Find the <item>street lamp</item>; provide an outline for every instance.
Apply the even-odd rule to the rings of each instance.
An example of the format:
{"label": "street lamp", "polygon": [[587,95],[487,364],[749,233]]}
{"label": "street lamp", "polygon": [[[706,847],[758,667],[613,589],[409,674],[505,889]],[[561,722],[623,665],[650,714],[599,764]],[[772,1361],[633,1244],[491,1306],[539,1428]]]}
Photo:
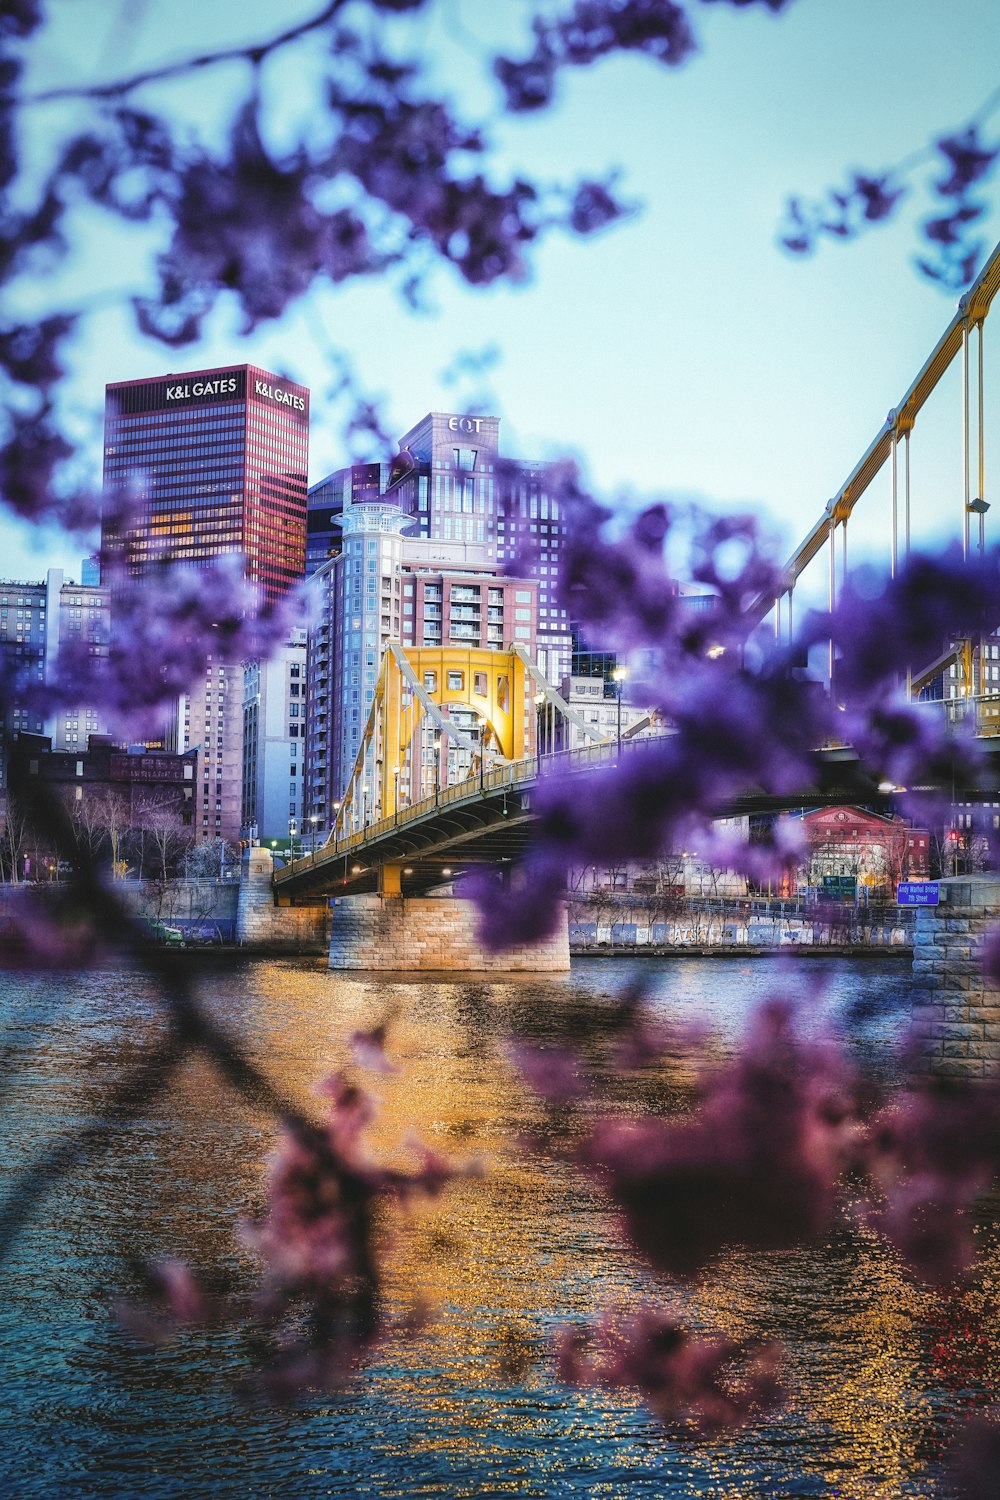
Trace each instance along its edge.
{"label": "street lamp", "polygon": [[544,748],[543,725],[544,722],[542,712],[546,699],[546,694],[540,690],[534,697],[536,708],[536,721],[537,753],[540,760]]}
{"label": "street lamp", "polygon": [[393,766],[394,791],[394,800],[393,804],[394,816],[394,824],[398,825],[400,767],[398,764]]}
{"label": "street lamp", "polygon": [[436,725],[433,734],[434,768],[434,790],[435,806],[439,804],[440,781],[440,772],[442,729]]}
{"label": "street lamp", "polygon": [[317,826],[319,819],[318,814],[312,814],[309,818],[311,826],[310,834],[311,852],[315,856],[315,850],[317,831]]}
{"label": "street lamp", "polygon": [[297,833],[297,827],[295,821],[289,821],[289,858],[293,860],[295,856],[294,843],[295,837]]}
{"label": "street lamp", "polygon": [[484,774],[485,752],[485,744],[487,729],[487,722],[484,716],[480,716],[478,721],[480,738],[479,771],[479,785],[481,797],[484,793]]}
{"label": "street lamp", "polygon": [[611,675],[617,686],[617,746],[619,758],[621,753],[622,731],[622,684],[628,674],[627,668],[618,666],[614,669]]}

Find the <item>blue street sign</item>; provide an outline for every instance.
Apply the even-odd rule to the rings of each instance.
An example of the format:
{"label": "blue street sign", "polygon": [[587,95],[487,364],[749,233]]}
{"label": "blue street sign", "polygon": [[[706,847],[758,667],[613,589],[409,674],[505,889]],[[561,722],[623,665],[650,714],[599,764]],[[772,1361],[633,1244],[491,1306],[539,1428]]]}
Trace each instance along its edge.
{"label": "blue street sign", "polygon": [[936,880],[925,882],[900,882],[897,889],[897,901],[900,906],[933,906],[939,904],[939,884]]}

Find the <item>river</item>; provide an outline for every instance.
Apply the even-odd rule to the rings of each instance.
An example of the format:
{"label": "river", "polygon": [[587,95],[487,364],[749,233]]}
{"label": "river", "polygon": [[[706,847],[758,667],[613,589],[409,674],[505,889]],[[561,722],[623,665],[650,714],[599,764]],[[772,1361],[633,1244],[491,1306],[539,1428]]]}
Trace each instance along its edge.
{"label": "river", "polygon": [[[394,1339],[349,1389],[278,1408],[246,1401],[237,1388],[251,1356],[243,1336],[226,1328],[192,1329],[153,1349],[125,1337],[110,1310],[119,1297],[139,1296],[141,1261],[176,1254],[240,1291],[252,1285],[255,1265],[235,1235],[239,1219],[260,1206],[262,1175],[276,1127],[260,1103],[236,1095],[194,1058],[111,1146],[44,1193],[6,1266],[3,1284],[0,1492],[28,1500],[234,1500],[238,1497],[448,1496],[702,1497],[706,1498],[946,1496],[939,1460],[959,1417],[996,1391],[1000,1357],[995,1310],[1000,1281],[997,1235],[984,1222],[979,1272],[968,1290],[947,1292],[915,1284],[880,1240],[844,1222],[824,1246],[773,1256],[730,1251],[692,1286],[653,1286],[623,1243],[595,1186],[546,1148],[555,1125],[506,1061],[505,1044],[515,1034],[543,1040],[578,1036],[638,974],[663,1018],[711,1024],[714,1056],[732,1051],[754,1004],[777,987],[801,997],[808,1027],[839,1029],[863,1067],[890,1084],[909,995],[908,966],[897,960],[717,960],[579,959],[571,976],[396,982],[332,974],[317,960],[246,961],[205,972],[205,1002],[285,1093],[314,1106],[314,1084],[346,1061],[349,1033],[391,1017],[388,1049],[400,1072],[369,1080],[381,1100],[372,1149],[403,1161],[408,1131],[449,1154],[482,1161],[485,1175],[456,1181],[436,1203],[394,1224],[387,1299],[401,1318],[416,1297],[434,1310],[419,1336]],[[777,1416],[711,1442],[660,1429],[636,1399],[559,1385],[546,1339],[563,1321],[655,1295],[700,1327],[785,1342],[790,1401]],[[70,977],[36,973],[0,976],[4,1029],[4,1171],[35,1159],[51,1142],[101,1118],[109,1089],[165,1026],[152,985],[141,973],[94,971]],[[683,1097],[684,1069],[629,1096],[636,1111]]]}

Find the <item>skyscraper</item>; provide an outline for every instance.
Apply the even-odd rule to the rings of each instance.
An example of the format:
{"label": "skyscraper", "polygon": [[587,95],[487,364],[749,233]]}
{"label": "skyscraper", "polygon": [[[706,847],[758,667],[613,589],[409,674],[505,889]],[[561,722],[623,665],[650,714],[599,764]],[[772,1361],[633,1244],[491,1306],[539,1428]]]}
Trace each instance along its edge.
{"label": "skyscraper", "polygon": [[108,495],[132,489],[134,524],[121,536],[109,514],[103,538],[105,553],[119,554],[128,573],[136,577],[165,556],[199,565],[227,553],[243,554],[247,579],[260,585],[266,599],[278,598],[304,574],[309,407],[308,389],[249,365],[147,379],[112,383],[106,387],[104,481]]}
{"label": "skyscraper", "polygon": [[[545,463],[502,458],[499,449],[499,418],[435,412],[428,414],[399,439],[399,451],[381,478],[382,496],[412,520],[406,534],[410,537],[478,544],[485,548],[488,562],[523,576],[528,571],[537,581],[536,660],[554,686],[569,671],[573,646],[567,608],[558,595],[558,578],[566,525],[557,498],[547,492]],[[353,503],[370,498],[375,466],[357,465],[335,472],[309,490],[310,527],[318,560],[323,542],[334,551],[340,514]]]}
{"label": "skyscraper", "polygon": [[[394,640],[410,648],[454,646],[500,650],[514,643],[535,656],[537,583],[502,575],[483,542],[413,537],[414,521],[385,499],[348,504],[342,513],[340,553],[322,565],[315,575],[316,611],[309,637],[305,812],[307,822],[325,832],[354,767],[387,643]],[[400,766],[400,788],[410,800],[427,793],[432,726],[424,724],[421,743],[412,746],[409,763]],[[447,709],[457,726],[468,731],[477,718],[473,696],[467,705]],[[452,780],[462,772],[462,752],[454,743],[443,746],[444,763]]]}
{"label": "skyscraper", "polygon": [[[309,390],[249,364],[112,383],[106,389],[104,477],[108,497],[130,491],[130,525],[122,531],[111,503],[102,538],[104,555],[118,560],[125,575],[139,580],[164,558],[201,567],[228,553],[242,556],[247,580],[257,584],[267,602],[279,598],[303,577],[305,563]],[[241,821],[243,664],[210,659],[203,679],[179,704],[172,740],[175,750],[201,746],[197,833],[237,840]]]}

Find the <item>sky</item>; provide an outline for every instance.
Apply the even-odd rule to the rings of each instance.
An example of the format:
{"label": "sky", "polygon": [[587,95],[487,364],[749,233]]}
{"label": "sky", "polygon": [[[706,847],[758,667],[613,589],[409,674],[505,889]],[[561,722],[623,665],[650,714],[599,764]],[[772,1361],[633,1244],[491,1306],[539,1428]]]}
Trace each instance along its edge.
{"label": "sky", "polygon": [[[220,307],[203,342],[177,355],[137,337],[123,309],[125,296],[142,286],[149,233],[111,237],[106,225],[87,223],[77,253],[24,310],[34,316],[59,295],[83,296],[98,308],[76,345],[63,401],[96,473],[104,382],[246,361],[283,371],[313,388],[310,482],[348,460],[331,391],[331,349],[348,355],[365,390],[381,401],[386,430],[401,434],[428,410],[484,409],[501,417],[501,449],[515,458],[579,457],[596,492],[625,506],[663,497],[698,498],[711,508],[759,514],[783,556],[811,528],[900,398],[954,313],[956,301],[916,273],[917,225],[935,208],[925,190],[935,170],[924,164],[894,222],[846,245],[829,241],[813,256],[793,259],[776,244],[787,195],[821,195],[857,168],[880,169],[964,124],[998,84],[1000,6],[993,0],[836,0],[795,0],[785,14],[694,1],[701,52],[680,70],[639,58],[617,59],[562,76],[556,106],[539,117],[498,119],[497,93],[483,66],[484,46],[501,42],[517,55],[526,48],[523,0],[441,0],[414,34],[422,56],[473,116],[491,119],[498,175],[524,169],[549,182],[621,169],[620,190],[638,205],[629,219],[585,241],[554,232],[534,255],[527,285],[471,291],[445,268],[431,282],[429,312],[413,315],[389,280],[320,292],[281,322],[244,338],[232,308]],[[95,81],[218,42],[262,37],[315,9],[313,4],[177,0],[55,0],[53,24],[34,54],[33,82]],[[914,535],[933,546],[960,533],[960,385],[952,370],[918,423],[913,440]],[[317,130],[315,54],[305,44],[285,55],[264,80],[279,134],[307,118]],[[225,122],[243,74],[233,65],[144,96],[209,130]],[[3,573],[36,578],[51,564],[75,574],[87,546],[78,538],[36,535],[3,521]],[[852,548],[888,560],[888,479],[882,474],[852,521]],[[74,120],[70,106],[35,112],[36,149]],[[490,351],[493,362],[482,377],[449,379],[459,353]],[[991,324],[986,324],[988,500],[996,418],[990,404]],[[993,211],[983,226],[989,248],[1000,238],[1000,215]]]}

